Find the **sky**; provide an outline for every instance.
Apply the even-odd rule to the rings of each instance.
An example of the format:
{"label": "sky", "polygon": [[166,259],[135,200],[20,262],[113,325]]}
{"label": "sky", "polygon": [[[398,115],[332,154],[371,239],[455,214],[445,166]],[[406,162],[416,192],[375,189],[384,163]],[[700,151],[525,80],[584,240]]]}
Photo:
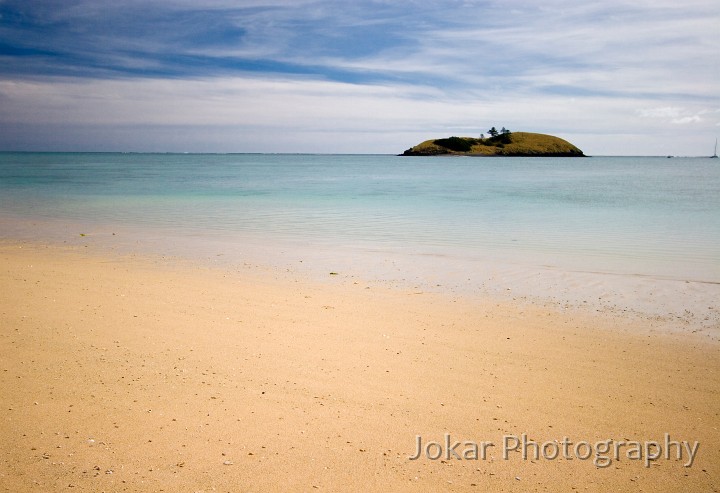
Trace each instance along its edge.
{"label": "sky", "polygon": [[426,139],[454,136],[478,136],[492,127],[552,134],[569,140],[590,155],[709,155],[720,132],[720,3],[716,0],[603,0],[477,0],[0,0],[0,150],[49,151],[382,153],[396,154]]}

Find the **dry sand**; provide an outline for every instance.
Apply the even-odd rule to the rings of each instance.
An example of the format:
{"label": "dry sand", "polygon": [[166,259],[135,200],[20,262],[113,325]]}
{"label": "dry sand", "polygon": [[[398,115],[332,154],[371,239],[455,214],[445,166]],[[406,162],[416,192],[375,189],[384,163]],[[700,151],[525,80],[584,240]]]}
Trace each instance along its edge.
{"label": "dry sand", "polygon": [[[720,490],[720,342],[699,330],[666,331],[649,319],[625,318],[615,313],[594,314],[482,299],[395,289],[329,276],[326,281],[297,280],[258,269],[216,269],[154,259],[103,255],[72,248],[8,244],[0,246],[0,390],[1,437],[0,490],[14,491],[714,491]],[[665,432],[677,441],[701,442],[692,467],[685,467],[688,457],[655,460],[649,467],[621,452],[620,459],[601,469],[589,459],[524,460],[518,452],[502,458],[503,435],[523,435],[539,443],[555,440],[586,441],[663,441]],[[408,459],[415,451],[416,435],[440,443],[447,432],[453,441],[492,442],[485,460]]]}

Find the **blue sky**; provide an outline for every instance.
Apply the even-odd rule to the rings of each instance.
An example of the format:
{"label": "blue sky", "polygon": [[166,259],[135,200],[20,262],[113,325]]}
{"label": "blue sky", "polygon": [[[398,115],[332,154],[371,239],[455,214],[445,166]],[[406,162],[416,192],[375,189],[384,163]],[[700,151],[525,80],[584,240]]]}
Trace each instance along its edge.
{"label": "blue sky", "polygon": [[425,139],[455,135],[476,136],[493,126],[559,135],[594,155],[694,155],[710,153],[720,130],[720,3],[715,0],[650,0],[586,2],[574,0],[527,1],[257,0],[145,0],[0,0],[0,150],[239,152],[328,152],[397,153]]}

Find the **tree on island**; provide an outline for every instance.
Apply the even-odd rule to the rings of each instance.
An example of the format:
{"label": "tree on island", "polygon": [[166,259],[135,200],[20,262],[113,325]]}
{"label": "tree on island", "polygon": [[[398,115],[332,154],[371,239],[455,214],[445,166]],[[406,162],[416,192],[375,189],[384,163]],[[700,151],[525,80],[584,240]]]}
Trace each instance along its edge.
{"label": "tree on island", "polygon": [[511,133],[507,128],[503,127],[499,136],[498,139],[501,144],[510,144],[512,140],[511,137]]}
{"label": "tree on island", "polygon": [[[511,136],[511,132],[503,126],[500,132],[494,126],[488,131],[489,137],[488,142],[497,145],[508,144],[512,142]],[[480,139],[484,140],[484,133]]]}
{"label": "tree on island", "polygon": [[[488,132],[488,133],[492,139],[493,138],[500,136],[498,135],[510,135],[511,133],[512,132],[504,127],[498,133],[498,130],[493,126]],[[481,134],[481,138],[484,138],[484,134]]]}

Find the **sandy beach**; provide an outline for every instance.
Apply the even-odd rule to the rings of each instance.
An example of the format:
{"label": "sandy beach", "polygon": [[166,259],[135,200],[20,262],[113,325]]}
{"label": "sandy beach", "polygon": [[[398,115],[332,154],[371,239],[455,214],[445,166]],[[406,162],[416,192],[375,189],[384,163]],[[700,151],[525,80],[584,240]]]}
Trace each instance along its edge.
{"label": "sandy beach", "polygon": [[[494,299],[394,288],[328,274],[326,280],[305,279],[258,268],[211,268],[186,261],[103,253],[88,248],[5,242],[0,247],[0,383],[1,435],[0,488],[4,491],[553,491],[716,491],[720,489],[720,355],[718,338],[686,325],[670,331],[651,317],[626,317],[621,313],[572,310]],[[422,454],[413,461],[419,441]]]}

